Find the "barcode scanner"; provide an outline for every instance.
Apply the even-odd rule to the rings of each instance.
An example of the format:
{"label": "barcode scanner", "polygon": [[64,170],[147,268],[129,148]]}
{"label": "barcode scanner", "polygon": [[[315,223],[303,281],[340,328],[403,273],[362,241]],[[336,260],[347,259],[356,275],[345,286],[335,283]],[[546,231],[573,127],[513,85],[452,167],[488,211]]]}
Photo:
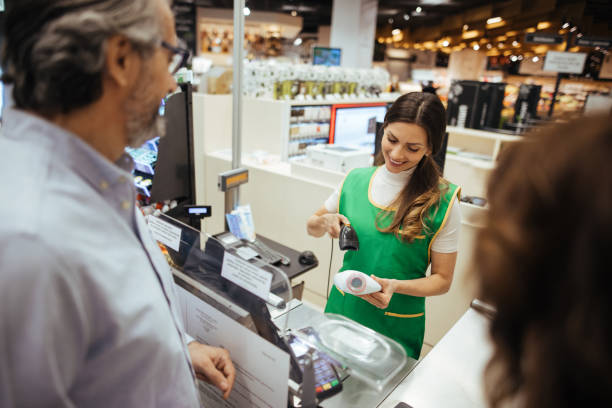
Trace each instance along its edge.
{"label": "barcode scanner", "polygon": [[352,228],[350,224],[343,224],[340,231],[339,236],[339,246],[341,250],[355,250],[355,251],[359,250],[359,242],[356,231]]}

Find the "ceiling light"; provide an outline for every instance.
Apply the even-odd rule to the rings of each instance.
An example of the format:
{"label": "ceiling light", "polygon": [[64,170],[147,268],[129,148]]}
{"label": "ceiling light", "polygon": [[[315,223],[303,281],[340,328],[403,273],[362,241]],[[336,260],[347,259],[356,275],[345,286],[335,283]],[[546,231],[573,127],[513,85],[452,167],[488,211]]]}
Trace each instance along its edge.
{"label": "ceiling light", "polygon": [[389,18],[388,21],[389,24],[393,24],[394,21],[393,18]]}
{"label": "ceiling light", "polygon": [[573,26],[570,30],[570,32],[575,32],[577,30],[577,26]]}
{"label": "ceiling light", "polygon": [[528,33],[532,33],[536,31],[536,28],[534,27],[530,27],[526,29],[527,34]]}
{"label": "ceiling light", "polygon": [[249,16],[251,12],[249,8],[248,7],[244,7],[243,12],[245,16]]}
{"label": "ceiling light", "polygon": [[532,59],[533,62],[537,62],[539,61],[539,57],[538,56],[534,56]]}
{"label": "ceiling light", "polygon": [[495,17],[487,19],[486,24],[489,25],[498,23],[503,21],[504,20],[500,17]]}
{"label": "ceiling light", "polygon": [[518,59],[518,57],[514,55],[511,55],[510,59],[512,62],[516,62]]}
{"label": "ceiling light", "polygon": [[567,22],[566,22],[562,25],[562,29],[566,29],[571,25]]}
{"label": "ceiling light", "polygon": [[523,60],[523,56],[521,55],[519,55],[518,58],[518,60]]}
{"label": "ceiling light", "polygon": [[499,48],[504,48],[504,43],[500,42],[498,45]]}
{"label": "ceiling light", "polygon": [[420,7],[416,7],[416,11],[417,13],[421,13],[422,12],[422,8],[419,6]]}
{"label": "ceiling light", "polygon": [[492,44],[488,43],[489,44],[486,44],[487,49],[491,49],[493,47]]}
{"label": "ceiling light", "polygon": [[547,21],[542,21],[544,22],[539,22],[537,25],[537,29],[539,30],[543,30],[549,28],[551,24]]}
{"label": "ceiling light", "polygon": [[403,19],[404,17],[404,20],[408,21],[410,17],[409,14],[404,14]]}
{"label": "ceiling light", "polygon": [[302,44],[302,39],[303,38],[299,37],[295,39],[293,44],[296,46],[298,46]]}
{"label": "ceiling light", "polygon": [[397,28],[392,30],[392,35],[396,36],[400,34],[401,32],[401,30]]}
{"label": "ceiling light", "polygon": [[478,51],[480,48],[481,47],[477,44],[474,44],[473,49],[476,51]]}
{"label": "ceiling light", "polygon": [[463,26],[463,31],[467,31],[469,28],[470,27],[466,24],[464,25]]}
{"label": "ceiling light", "polygon": [[512,46],[517,47],[519,45],[518,41],[514,40],[512,43]]}
{"label": "ceiling light", "polygon": [[469,39],[477,37],[481,35],[480,31],[476,30],[470,30],[472,31],[467,31],[462,34],[462,38],[465,39]]}
{"label": "ceiling light", "polygon": [[291,12],[291,16],[295,17],[298,14],[296,10],[292,10]]}
{"label": "ceiling light", "polygon": [[442,46],[447,47],[449,46],[450,42],[448,40],[444,40],[442,43]]}

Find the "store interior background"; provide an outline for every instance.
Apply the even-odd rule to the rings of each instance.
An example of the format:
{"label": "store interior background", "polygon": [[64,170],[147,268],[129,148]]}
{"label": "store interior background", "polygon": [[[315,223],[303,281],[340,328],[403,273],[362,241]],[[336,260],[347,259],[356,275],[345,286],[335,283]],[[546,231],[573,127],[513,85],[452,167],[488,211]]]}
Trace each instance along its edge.
{"label": "store interior background", "polygon": [[[242,164],[250,170],[249,183],[242,186],[240,202],[252,205],[256,232],[298,250],[311,249],[319,259],[319,267],[294,280],[293,285],[305,280],[304,301],[321,308],[325,305],[328,280],[341,265],[342,253],[326,239],[314,239],[305,233],[305,220],[319,207],[343,178],[344,173],[309,164],[306,149],[318,132],[327,138],[329,118],[314,121],[324,125],[303,137],[299,134],[309,123],[300,123],[299,109],[305,106],[344,103],[392,102],[399,93],[422,90],[422,85],[431,82],[446,105],[452,80],[471,80],[506,84],[499,123],[512,122],[521,83],[542,85],[536,112],[538,117],[547,121],[558,74],[542,70],[547,51],[563,51],[587,53],[583,73],[562,76],[551,120],[563,120],[584,114],[586,98],[594,94],[609,99],[612,86],[612,62],[606,46],[583,47],[574,45],[577,37],[611,38],[609,1],[521,0],[497,2],[472,0],[460,1],[336,0],[332,1],[264,0],[247,0],[245,12],[245,82],[252,62],[261,64],[271,71],[288,65],[312,70],[313,46],[334,47],[342,49],[340,68],[349,69],[380,68],[389,73],[381,93],[312,101],[295,94],[288,96],[245,89],[242,124]],[[231,97],[233,25],[231,0],[209,0],[175,5],[179,35],[192,47],[198,57],[193,65],[194,83],[199,92],[194,96],[194,126],[196,159],[196,202],[223,209],[224,195],[216,187],[216,174],[231,168]],[[427,299],[427,322],[423,355],[433,347],[468,308],[474,296],[471,268],[473,243],[487,208],[462,201],[462,230],[454,281],[450,293]],[[445,177],[462,186],[464,196],[486,197],[486,183],[497,156],[506,144],[520,140],[525,136],[453,127],[450,131],[444,173]],[[214,234],[223,229],[223,215],[213,210],[214,216],[203,221],[202,230]],[[554,44],[528,43],[525,36],[533,33],[560,36],[564,41]]]}
{"label": "store interior background", "polygon": [[[332,126],[329,107],[339,104],[390,104],[399,94],[421,90],[424,84],[432,84],[443,103],[447,105],[453,79],[506,84],[497,128],[515,121],[515,105],[522,84],[540,85],[535,127],[547,121],[558,121],[585,114],[589,98],[602,102],[609,110],[612,85],[612,62],[609,50],[612,33],[612,3],[608,0],[513,0],[509,1],[451,0],[246,0],[244,50],[245,61],[242,118],[242,166],[249,169],[249,182],[240,188],[240,204],[251,204],[256,232],[299,251],[312,250],[320,261],[318,267],[295,279],[294,285],[304,282],[303,301],[322,310],[334,273],[341,267],[342,255],[335,240],[331,245],[329,238],[315,239],[306,234],[306,222],[344,178],[346,172],[312,163],[307,146],[326,143]],[[217,189],[217,174],[232,168],[232,90],[233,0],[196,0],[173,2],[178,35],[192,51],[191,72],[183,72],[181,79],[193,82],[193,144],[194,204],[211,205],[213,216],[202,221],[202,231],[213,234],[224,230],[224,194]],[[503,147],[527,137],[521,132],[499,132],[452,125],[450,129],[443,176],[462,187],[462,195],[486,198],[486,181]],[[433,347],[469,307],[475,296],[471,266],[474,241],[487,207],[461,201],[462,227],[453,287],[446,295],[427,298],[427,320],[423,356]],[[587,54],[583,70],[575,75],[544,71],[545,56],[550,50]],[[340,67],[321,69],[312,64],[314,46],[341,48]],[[345,86],[323,99],[308,98],[308,79]],[[530,33],[553,39],[553,44],[526,41]],[[249,76],[271,76],[266,83],[249,84]],[[558,91],[552,115],[550,107],[557,82]],[[584,46],[576,45],[581,37],[595,41]],[[358,89],[348,89],[352,80]]]}

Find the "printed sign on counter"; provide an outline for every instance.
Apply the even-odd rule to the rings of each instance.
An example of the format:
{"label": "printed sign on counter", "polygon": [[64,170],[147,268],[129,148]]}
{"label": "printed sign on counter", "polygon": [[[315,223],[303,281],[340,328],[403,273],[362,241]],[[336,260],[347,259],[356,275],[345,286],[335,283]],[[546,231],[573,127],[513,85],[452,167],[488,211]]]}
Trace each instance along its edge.
{"label": "printed sign on counter", "polygon": [[552,71],[560,73],[569,73],[580,74],[583,70],[587,55],[586,53],[567,52],[551,51],[547,51],[543,69],[545,71]]}
{"label": "printed sign on counter", "polygon": [[224,348],[228,350],[236,370],[236,376],[234,386],[228,400],[223,400],[221,392],[208,383],[197,381],[203,407],[244,408],[286,408],[288,393],[287,381],[289,374],[289,354],[269,342],[214,308],[183,288],[177,285],[176,288],[181,310],[185,324],[185,331],[201,343]]}
{"label": "printed sign on counter", "polygon": [[181,233],[181,228],[175,226],[155,216],[148,216],[147,219],[149,228],[154,239],[169,247],[175,251],[179,252]]}
{"label": "printed sign on counter", "polygon": [[221,276],[227,279],[246,290],[267,301],[270,293],[270,289],[272,281],[272,273],[268,272],[257,267],[242,259],[225,251],[222,268]]}

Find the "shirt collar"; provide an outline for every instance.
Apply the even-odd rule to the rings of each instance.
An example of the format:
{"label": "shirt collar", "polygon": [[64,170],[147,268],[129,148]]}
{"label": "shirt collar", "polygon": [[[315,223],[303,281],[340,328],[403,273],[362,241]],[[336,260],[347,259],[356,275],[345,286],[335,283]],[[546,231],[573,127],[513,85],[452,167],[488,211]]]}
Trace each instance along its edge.
{"label": "shirt collar", "polygon": [[387,168],[384,163],[380,172],[385,181],[392,184],[397,184],[404,185],[410,178],[414,172],[416,168],[416,166],[398,173],[391,173]]}
{"label": "shirt collar", "polygon": [[118,209],[121,216],[133,223],[133,211],[135,199],[135,189],[130,172],[134,163],[126,153],[119,159],[117,163],[113,163],[76,135],[64,129],[45,119],[24,111],[12,108],[7,108],[4,114],[3,133],[5,137],[26,142],[48,151],[56,163],[68,167],[87,182],[106,201],[113,207]]}

